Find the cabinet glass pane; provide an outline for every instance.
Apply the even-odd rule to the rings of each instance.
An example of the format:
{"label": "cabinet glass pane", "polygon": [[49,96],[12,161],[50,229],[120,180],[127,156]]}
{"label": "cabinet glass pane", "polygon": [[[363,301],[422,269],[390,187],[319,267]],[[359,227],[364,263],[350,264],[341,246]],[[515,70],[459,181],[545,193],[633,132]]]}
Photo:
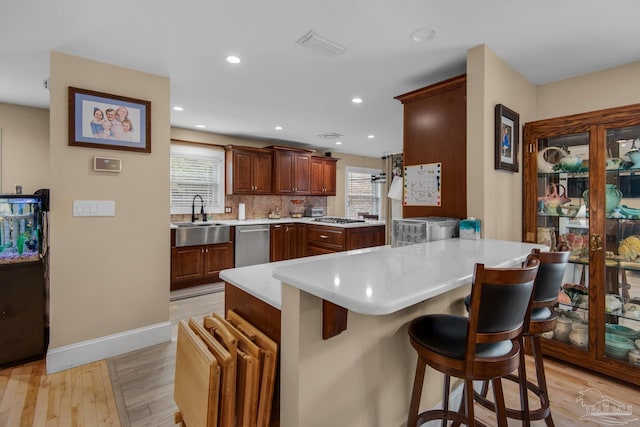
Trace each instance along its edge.
{"label": "cabinet glass pane", "polygon": [[559,293],[558,318],[553,334],[549,333],[547,337],[583,350],[588,350],[589,333],[588,329],[589,313],[589,283],[588,234],[589,222],[585,196],[588,197],[589,179],[589,149],[590,133],[583,132],[538,140],[538,170],[537,241],[553,248],[559,247],[571,251],[570,262]]}
{"label": "cabinet glass pane", "polygon": [[605,255],[606,259],[604,331],[605,337],[605,356],[626,361],[637,360],[640,353],[635,343],[640,337],[640,150],[640,125],[620,128],[606,129],[606,152],[605,213],[606,217],[605,234]]}

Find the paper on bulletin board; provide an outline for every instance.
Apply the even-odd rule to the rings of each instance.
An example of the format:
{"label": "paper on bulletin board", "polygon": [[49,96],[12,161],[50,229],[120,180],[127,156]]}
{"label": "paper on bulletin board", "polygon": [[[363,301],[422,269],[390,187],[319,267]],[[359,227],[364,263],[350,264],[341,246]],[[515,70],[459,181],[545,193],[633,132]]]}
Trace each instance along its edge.
{"label": "paper on bulletin board", "polygon": [[442,162],[437,163],[423,164],[404,167],[404,193],[403,204],[406,206],[441,206],[441,176]]}

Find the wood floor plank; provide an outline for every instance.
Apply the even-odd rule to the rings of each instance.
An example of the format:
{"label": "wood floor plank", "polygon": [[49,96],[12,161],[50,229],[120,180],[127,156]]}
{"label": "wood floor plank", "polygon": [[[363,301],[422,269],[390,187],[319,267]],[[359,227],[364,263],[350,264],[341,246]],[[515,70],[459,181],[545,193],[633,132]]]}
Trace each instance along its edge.
{"label": "wood floor plank", "polygon": [[15,403],[11,410],[8,422],[9,426],[21,426],[22,413],[25,406],[30,377],[33,370],[33,363],[28,363],[23,365],[21,370],[16,369],[16,375],[15,377],[17,385],[16,390]]}
{"label": "wood floor plank", "polygon": [[46,427],[56,427],[59,425],[60,417],[61,388],[61,379],[62,375],[59,372],[48,376],[47,380],[48,380],[49,387],[47,403],[46,420]]}
{"label": "wood floor plank", "polygon": [[109,375],[109,370],[106,361],[101,361],[100,366],[100,374],[104,389],[104,394],[106,406],[108,414],[108,425],[115,427],[120,427],[118,412],[117,407],[115,400],[115,396],[112,385]]}

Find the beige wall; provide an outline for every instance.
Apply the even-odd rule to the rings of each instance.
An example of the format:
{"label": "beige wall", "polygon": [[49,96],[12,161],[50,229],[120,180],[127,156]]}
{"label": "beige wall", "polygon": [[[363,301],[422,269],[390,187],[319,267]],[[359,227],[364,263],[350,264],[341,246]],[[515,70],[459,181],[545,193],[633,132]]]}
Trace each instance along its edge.
{"label": "beige wall", "polygon": [[[169,189],[170,92],[168,79],[52,51],[50,61],[50,180],[51,196],[50,235],[50,308],[51,338],[50,349],[168,321],[169,317],[169,270],[170,266]],[[151,122],[152,154],[68,146],[67,86],[76,87],[151,101]],[[115,217],[72,217],[72,200],[115,200]],[[122,158],[122,173],[93,173],[91,159],[97,155]]]}
{"label": "beige wall", "polygon": [[537,86],[537,111],[536,120],[598,110],[608,108],[640,103],[640,61],[630,64],[543,85]]}
{"label": "beige wall", "polygon": [[1,182],[0,193],[15,193],[15,185],[22,185],[24,194],[29,194],[40,188],[48,188],[49,182],[49,111],[45,109],[26,107],[0,103],[0,184]]}
{"label": "beige wall", "polygon": [[468,51],[467,61],[467,215],[482,219],[482,237],[520,241],[522,232],[522,132],[520,131],[519,173],[494,169],[495,142],[494,137],[494,109],[496,104],[502,104],[519,114],[520,125],[535,119],[536,91],[533,85],[485,46],[481,45]]}

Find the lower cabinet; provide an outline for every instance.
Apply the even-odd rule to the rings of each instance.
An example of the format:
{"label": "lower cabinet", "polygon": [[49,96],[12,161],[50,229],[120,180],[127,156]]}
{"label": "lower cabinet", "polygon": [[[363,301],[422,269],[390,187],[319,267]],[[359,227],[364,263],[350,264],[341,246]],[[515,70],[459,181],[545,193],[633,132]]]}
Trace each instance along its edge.
{"label": "lower cabinet", "polygon": [[270,262],[273,262],[297,258],[305,256],[305,224],[289,223],[277,224],[271,225],[270,232]]}
{"label": "lower cabinet", "polygon": [[197,285],[202,284],[211,283],[219,281],[219,272],[225,269],[233,268],[233,242],[210,245],[179,247],[172,247],[171,260],[171,290],[175,290]]}
{"label": "lower cabinet", "polygon": [[306,251],[309,256],[377,246],[385,245],[385,229],[384,225],[376,226],[348,228],[325,226],[307,225],[307,246]]}

